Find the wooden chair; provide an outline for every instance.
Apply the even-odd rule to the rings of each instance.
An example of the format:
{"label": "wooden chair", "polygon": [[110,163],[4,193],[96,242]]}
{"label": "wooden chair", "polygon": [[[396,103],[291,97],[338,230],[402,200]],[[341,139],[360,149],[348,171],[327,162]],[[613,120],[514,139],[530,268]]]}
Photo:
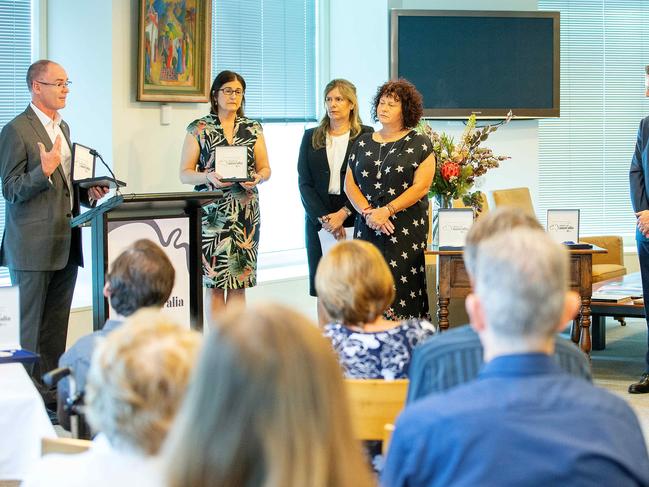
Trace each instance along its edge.
{"label": "wooden chair", "polygon": [[93,441],[69,438],[43,438],[41,441],[41,455],[45,455],[53,453],[64,454],[74,454],[81,453],[88,450],[92,444]]}
{"label": "wooden chair", "polygon": [[530,215],[536,217],[530,193],[528,188],[524,187],[520,188],[516,188],[497,190],[492,191],[493,198],[495,207],[510,206],[518,208]]}
{"label": "wooden chair", "polygon": [[404,407],[409,381],[405,379],[390,381],[379,379],[346,379],[345,382],[349,401],[353,429],[355,437],[361,440],[383,440],[383,453],[386,454],[392,430],[389,425],[393,425],[397,416]]}

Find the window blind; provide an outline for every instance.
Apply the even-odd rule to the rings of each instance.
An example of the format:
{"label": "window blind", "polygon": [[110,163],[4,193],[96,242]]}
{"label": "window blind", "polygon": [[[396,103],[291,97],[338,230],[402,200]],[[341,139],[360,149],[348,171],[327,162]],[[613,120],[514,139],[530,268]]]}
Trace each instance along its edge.
{"label": "window blind", "polygon": [[[27,69],[31,63],[31,46],[32,42],[31,21],[31,0],[2,0],[0,6],[0,131],[4,125],[24,110],[31,99],[26,85],[25,78]],[[5,212],[4,198],[0,205],[0,235],[4,232]],[[8,269],[0,266],[0,282],[8,282]]]}
{"label": "window blind", "polygon": [[539,10],[560,11],[561,15],[561,91],[561,118],[539,120],[539,182],[538,209],[543,220],[548,208],[580,208],[580,228],[582,235],[609,234],[628,236],[635,234],[635,219],[630,202],[628,174],[640,120],[649,114],[649,102],[644,96],[644,68],[649,62],[649,2],[630,2],[626,0],[538,0]]}
{"label": "window blind", "polygon": [[233,70],[242,75],[247,83],[245,114],[257,120],[275,122],[308,121],[316,120],[315,93],[315,45],[316,25],[315,0],[213,0],[212,41],[212,67],[213,77],[223,70]]}

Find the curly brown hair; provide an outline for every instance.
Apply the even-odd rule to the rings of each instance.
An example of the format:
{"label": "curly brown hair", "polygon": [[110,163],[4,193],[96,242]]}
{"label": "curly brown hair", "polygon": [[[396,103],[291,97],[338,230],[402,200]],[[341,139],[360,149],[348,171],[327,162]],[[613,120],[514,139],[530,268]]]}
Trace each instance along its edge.
{"label": "curly brown hair", "polygon": [[381,98],[385,96],[393,97],[396,101],[400,101],[402,105],[403,128],[412,128],[417,125],[423,114],[423,98],[414,85],[405,79],[401,78],[395,81],[388,81],[379,87],[373,100],[371,112],[372,119],[378,123],[377,109]]}

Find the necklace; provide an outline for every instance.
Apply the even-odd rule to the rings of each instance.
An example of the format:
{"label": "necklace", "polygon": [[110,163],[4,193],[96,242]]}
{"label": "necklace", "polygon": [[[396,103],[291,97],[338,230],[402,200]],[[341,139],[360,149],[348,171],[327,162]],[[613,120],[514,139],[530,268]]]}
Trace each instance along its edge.
{"label": "necklace", "polygon": [[377,173],[376,178],[380,180],[382,176],[383,172],[383,167],[388,157],[393,151],[393,147],[397,141],[393,141],[390,145],[390,147],[387,153],[383,159],[381,159],[381,152],[384,145],[387,145],[387,143],[381,143],[379,149],[378,159],[375,161],[375,165],[379,166]]}

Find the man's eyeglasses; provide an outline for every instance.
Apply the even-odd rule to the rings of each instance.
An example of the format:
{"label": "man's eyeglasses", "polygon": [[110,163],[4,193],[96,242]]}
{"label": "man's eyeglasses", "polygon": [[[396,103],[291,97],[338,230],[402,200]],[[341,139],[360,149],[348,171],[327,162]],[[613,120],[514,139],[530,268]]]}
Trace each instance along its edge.
{"label": "man's eyeglasses", "polygon": [[54,86],[60,89],[66,87],[64,88],[68,88],[72,83],[70,80],[62,81],[60,81],[53,83],[44,82],[39,80],[33,80],[40,84],[50,86]]}
{"label": "man's eyeglasses", "polygon": [[239,89],[233,89],[228,87],[217,90],[222,92],[226,96],[236,95],[238,97],[243,95],[243,90]]}

